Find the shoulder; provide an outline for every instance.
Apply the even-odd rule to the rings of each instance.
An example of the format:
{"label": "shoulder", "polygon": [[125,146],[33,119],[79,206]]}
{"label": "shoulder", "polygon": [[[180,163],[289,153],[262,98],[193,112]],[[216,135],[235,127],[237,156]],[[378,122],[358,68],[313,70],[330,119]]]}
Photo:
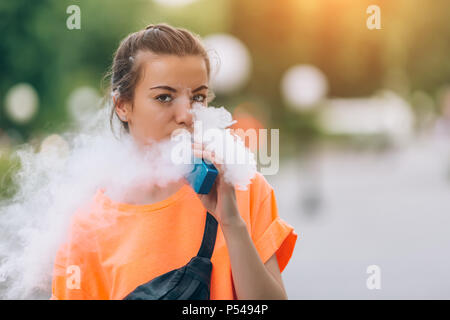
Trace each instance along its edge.
{"label": "shoulder", "polygon": [[273,187],[271,185],[267,180],[261,173],[257,172],[253,180],[252,181],[253,191],[256,192],[262,193],[267,195],[271,193],[273,191]]}
{"label": "shoulder", "polygon": [[271,185],[261,173],[257,172],[252,180],[251,184],[249,186],[249,190],[250,200],[254,201],[258,200],[262,201],[272,194],[273,190],[273,188]]}
{"label": "shoulder", "polygon": [[248,185],[246,190],[242,190],[236,189],[237,198],[242,202],[242,207],[248,208],[250,216],[255,215],[259,210],[263,202],[268,198],[274,193],[273,188],[270,184],[262,174],[258,172],[256,172],[255,176],[251,179],[251,183]]}

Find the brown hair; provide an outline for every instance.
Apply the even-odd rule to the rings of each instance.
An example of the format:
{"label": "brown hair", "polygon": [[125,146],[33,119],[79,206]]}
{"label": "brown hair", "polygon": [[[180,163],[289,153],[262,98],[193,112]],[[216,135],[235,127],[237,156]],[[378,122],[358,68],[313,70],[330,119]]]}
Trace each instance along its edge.
{"label": "brown hair", "polygon": [[[201,55],[205,60],[208,76],[210,75],[210,62],[206,51],[198,36],[183,28],[176,28],[164,23],[148,25],[145,29],[132,33],[122,40],[118,48],[114,54],[113,62],[110,70],[106,77],[111,76],[111,81],[105,98],[109,99],[112,95],[116,95],[116,101],[112,106],[110,117],[111,130],[114,127],[112,123],[115,112],[116,104],[120,98],[122,101],[133,102],[135,87],[141,77],[141,68],[136,61],[136,57],[139,51],[150,51],[156,54],[168,54],[180,56],[195,55]],[[118,118],[127,133],[129,132],[128,123]]]}

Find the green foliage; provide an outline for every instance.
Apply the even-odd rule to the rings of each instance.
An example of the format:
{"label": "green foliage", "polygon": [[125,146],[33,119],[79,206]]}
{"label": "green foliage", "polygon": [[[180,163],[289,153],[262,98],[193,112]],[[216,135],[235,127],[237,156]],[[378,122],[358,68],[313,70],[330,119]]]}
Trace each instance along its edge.
{"label": "green foliage", "polygon": [[10,153],[2,153],[0,156],[0,200],[12,197],[17,190],[17,186],[13,182],[13,177],[16,172],[20,169],[20,161],[16,158],[18,157],[12,158]]}

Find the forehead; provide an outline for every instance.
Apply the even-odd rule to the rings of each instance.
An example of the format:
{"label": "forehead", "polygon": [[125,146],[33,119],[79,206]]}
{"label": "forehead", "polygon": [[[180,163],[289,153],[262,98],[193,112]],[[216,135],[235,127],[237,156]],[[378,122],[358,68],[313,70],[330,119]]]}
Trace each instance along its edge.
{"label": "forehead", "polygon": [[162,85],[162,84],[175,87],[187,87],[193,89],[203,84],[207,85],[208,79],[206,64],[203,57],[199,56],[158,55],[151,52],[141,52],[138,56],[137,62],[141,64],[141,68],[142,75],[140,83],[146,86]]}

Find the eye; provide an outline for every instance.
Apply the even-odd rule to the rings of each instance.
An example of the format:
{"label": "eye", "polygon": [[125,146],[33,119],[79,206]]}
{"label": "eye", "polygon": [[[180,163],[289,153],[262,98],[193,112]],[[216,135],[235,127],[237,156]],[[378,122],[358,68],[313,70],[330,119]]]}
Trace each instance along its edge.
{"label": "eye", "polygon": [[155,99],[163,103],[167,103],[172,101],[172,99],[171,95],[167,94],[162,94],[158,96]]}
{"label": "eye", "polygon": [[[206,96],[202,94],[197,94],[199,95],[194,96],[194,101],[199,102],[204,102],[206,98]],[[199,97],[200,97],[200,99],[195,99]]]}

